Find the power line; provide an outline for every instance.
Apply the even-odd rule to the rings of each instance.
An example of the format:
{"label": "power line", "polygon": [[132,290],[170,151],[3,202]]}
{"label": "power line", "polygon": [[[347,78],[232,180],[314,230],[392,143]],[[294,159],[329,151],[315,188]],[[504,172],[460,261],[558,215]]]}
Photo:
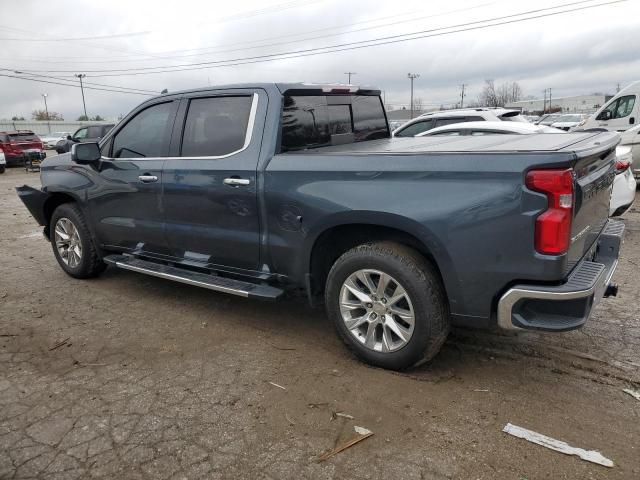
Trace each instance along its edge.
{"label": "power line", "polygon": [[[42,83],[73,87],[74,89],[79,87],[75,84],[65,83],[39,79],[7,74],[0,73],[0,77],[12,78]],[[149,95],[142,93],[128,91],[118,90],[114,90],[102,88],[92,87],[85,87],[83,88],[90,90],[109,91],[107,92],[122,93],[133,94],[146,96],[148,97]]]}
{"label": "power line", "polygon": [[[504,16],[405,34],[396,35],[354,42],[349,42],[321,47],[242,58],[169,66],[145,67],[129,69],[84,70],[89,73],[100,74],[88,76],[97,77],[135,75],[176,72],[228,66],[233,66],[318,55],[398,43],[414,40],[483,29],[568,13],[625,2],[630,0],[611,0],[603,3],[588,5],[521,18],[513,18],[534,13],[547,11],[590,2],[594,0],[586,0]],[[38,70],[20,69],[32,72],[46,72],[69,73],[73,70]],[[443,32],[440,30],[452,30]]]}
{"label": "power line", "polygon": [[[91,82],[84,81],[84,85],[89,85],[106,87],[114,89],[118,89],[136,92],[145,93],[153,95],[157,95],[157,91],[148,90],[131,87],[127,87],[116,85]],[[56,80],[64,81],[68,82],[70,80],[69,78],[40,74],[28,72],[17,71],[9,70],[11,69],[0,68],[0,71],[5,71],[13,73],[17,75],[26,75]]]}
{"label": "power line", "polygon": [[[157,59],[166,59],[208,55],[216,53],[224,53],[232,51],[245,50],[292,43],[358,32],[371,29],[382,28],[402,23],[411,22],[477,9],[498,3],[504,0],[498,0],[477,5],[420,17],[415,17],[415,11],[368,20],[311,30],[302,33],[288,34],[247,41],[191,49],[181,49],[154,53],[154,58],[146,59],[137,58],[125,60],[115,60],[118,63],[125,63],[145,61],[153,61]],[[330,30],[337,30],[358,25],[370,23],[402,16],[413,15],[410,19],[353,30],[343,31],[337,33],[315,37],[300,38],[292,41],[275,44],[261,44],[253,47],[237,48],[226,50],[220,50],[221,47],[252,44],[284,38],[299,37],[313,33],[322,32]],[[78,58],[83,59],[87,57],[65,57],[22,57],[41,63],[69,63],[69,59]],[[74,63],[114,63],[114,56],[101,61],[89,60],[82,62],[70,62]],[[185,52],[194,52],[203,50],[214,50],[201,53],[163,56],[167,54]],[[51,61],[50,58],[64,58],[64,61]],[[131,56],[122,56],[126,58]]]}

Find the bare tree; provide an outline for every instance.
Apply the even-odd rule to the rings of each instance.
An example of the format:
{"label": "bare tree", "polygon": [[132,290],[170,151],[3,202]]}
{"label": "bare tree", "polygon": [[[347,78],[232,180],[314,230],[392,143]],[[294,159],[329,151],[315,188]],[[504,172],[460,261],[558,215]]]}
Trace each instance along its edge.
{"label": "bare tree", "polygon": [[517,82],[506,82],[497,87],[492,79],[486,79],[484,88],[478,98],[478,105],[489,107],[502,107],[509,103],[518,101],[522,98],[523,94],[521,87]]}
{"label": "bare tree", "polygon": [[64,120],[61,114],[54,112],[48,112],[48,113],[44,110],[34,110],[32,113],[33,120],[40,121],[45,121],[50,120],[54,121],[59,120]]}

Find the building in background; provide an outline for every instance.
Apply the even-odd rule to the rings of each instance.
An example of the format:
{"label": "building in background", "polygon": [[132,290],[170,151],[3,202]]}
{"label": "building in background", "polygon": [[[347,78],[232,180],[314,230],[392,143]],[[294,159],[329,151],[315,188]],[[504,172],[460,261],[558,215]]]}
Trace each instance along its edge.
{"label": "building in background", "polygon": [[614,96],[613,95],[603,94],[592,94],[590,95],[580,95],[576,96],[551,98],[551,105],[549,105],[549,99],[532,99],[509,103],[504,107],[521,110],[525,114],[541,114],[546,105],[546,112],[573,113],[582,113],[589,114],[594,112]]}

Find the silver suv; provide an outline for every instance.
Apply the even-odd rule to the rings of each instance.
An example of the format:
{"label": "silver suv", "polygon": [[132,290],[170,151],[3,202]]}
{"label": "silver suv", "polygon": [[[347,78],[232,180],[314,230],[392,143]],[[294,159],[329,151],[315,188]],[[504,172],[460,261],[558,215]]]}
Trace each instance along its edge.
{"label": "silver suv", "polygon": [[520,113],[518,110],[510,110],[502,108],[469,108],[465,109],[445,110],[426,113],[402,125],[393,132],[393,136],[398,137],[410,137],[435,128],[450,124],[477,121],[511,121],[528,122]]}

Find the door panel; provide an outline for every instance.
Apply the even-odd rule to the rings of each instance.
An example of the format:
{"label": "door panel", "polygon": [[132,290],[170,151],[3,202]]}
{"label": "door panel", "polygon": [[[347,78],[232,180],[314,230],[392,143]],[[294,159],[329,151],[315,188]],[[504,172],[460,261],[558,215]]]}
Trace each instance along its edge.
{"label": "door panel", "polygon": [[162,181],[163,169],[169,150],[171,135],[176,115],[179,100],[170,100],[142,107],[121,125],[116,133],[102,146],[105,155],[102,159],[98,174],[99,187],[90,195],[89,206],[96,232],[102,244],[124,250],[162,254],[168,254],[168,249],[164,228],[164,221],[162,205]]}
{"label": "door panel", "polygon": [[266,95],[251,90],[226,91],[222,94],[208,93],[207,97],[195,95],[184,99],[185,122],[180,127],[181,146],[179,156],[169,158],[164,166],[163,191],[167,240],[173,256],[210,267],[223,266],[249,270],[257,269],[259,262],[259,218],[257,204],[256,172],[266,112]]}
{"label": "door panel", "polygon": [[[161,186],[163,159],[103,159],[99,175],[101,184],[98,190],[90,199],[89,203],[97,234],[102,244],[132,250],[160,253],[167,252],[161,207]],[[141,181],[146,176],[156,177],[157,181]]]}

